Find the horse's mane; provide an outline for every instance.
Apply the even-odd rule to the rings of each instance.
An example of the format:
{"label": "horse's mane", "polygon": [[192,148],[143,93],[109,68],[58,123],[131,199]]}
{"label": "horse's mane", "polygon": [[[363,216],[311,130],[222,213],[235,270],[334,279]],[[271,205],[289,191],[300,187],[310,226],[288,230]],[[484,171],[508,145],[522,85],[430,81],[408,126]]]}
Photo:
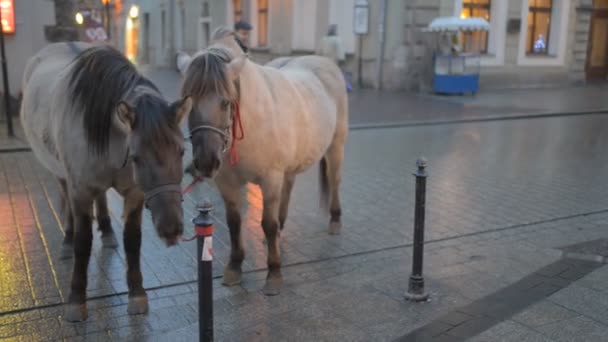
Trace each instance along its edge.
{"label": "horse's mane", "polygon": [[131,62],[117,50],[109,46],[97,46],[85,50],[78,55],[73,62],[70,74],[68,93],[79,110],[74,111],[76,115],[82,115],[86,137],[90,144],[92,151],[98,154],[105,154],[108,149],[113,115],[117,106],[121,100],[125,100],[130,93],[137,89],[148,89],[148,91],[143,90],[132,105],[137,113],[143,113],[147,115],[138,115],[139,125],[148,130],[154,130],[157,136],[162,136],[162,111],[149,110],[164,102],[158,90],[154,84],[139,73]]}
{"label": "horse's mane", "polygon": [[233,58],[228,49],[220,47],[210,47],[197,56],[194,57],[187,70],[182,87],[182,94],[192,96],[196,98],[201,98],[209,94],[215,94],[227,100],[236,100],[238,96],[235,84],[229,79],[226,66]]}

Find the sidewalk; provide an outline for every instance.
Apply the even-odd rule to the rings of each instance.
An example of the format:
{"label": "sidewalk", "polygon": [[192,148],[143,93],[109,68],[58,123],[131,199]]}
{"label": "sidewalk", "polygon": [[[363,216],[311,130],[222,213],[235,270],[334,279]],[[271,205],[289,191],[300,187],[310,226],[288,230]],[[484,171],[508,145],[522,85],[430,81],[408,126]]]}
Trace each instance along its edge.
{"label": "sidewalk", "polygon": [[[552,88],[518,89],[494,91],[481,91],[475,96],[447,96],[428,94],[420,94],[396,91],[380,91],[369,89],[358,89],[349,94],[351,128],[391,127],[396,126],[488,120],[508,118],[537,117],[604,112],[608,112],[608,84]],[[180,77],[174,70],[143,67],[144,74],[151,78],[170,99],[176,99],[179,93]]]}

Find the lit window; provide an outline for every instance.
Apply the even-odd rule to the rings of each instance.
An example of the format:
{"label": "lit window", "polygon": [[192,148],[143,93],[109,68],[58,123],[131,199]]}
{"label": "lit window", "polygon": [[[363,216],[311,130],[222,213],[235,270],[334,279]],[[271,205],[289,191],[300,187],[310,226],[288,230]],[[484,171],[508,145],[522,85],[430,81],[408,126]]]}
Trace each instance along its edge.
{"label": "lit window", "polygon": [[233,6],[234,22],[237,22],[241,20],[242,16],[242,0],[233,0]]}
{"label": "lit window", "polygon": [[[463,52],[488,53],[488,32],[484,31],[475,31],[473,32],[465,32],[461,33],[461,39],[463,50]],[[461,18],[479,17],[489,21],[490,19],[490,9],[491,5],[490,0],[463,0],[463,4],[461,14]]]}
{"label": "lit window", "polygon": [[526,41],[526,54],[547,54],[549,45],[552,8],[552,0],[529,0],[529,7],[527,19],[528,23]]}
{"label": "lit window", "polygon": [[267,35],[268,37],[268,0],[258,0],[258,46],[266,46],[268,43]]}

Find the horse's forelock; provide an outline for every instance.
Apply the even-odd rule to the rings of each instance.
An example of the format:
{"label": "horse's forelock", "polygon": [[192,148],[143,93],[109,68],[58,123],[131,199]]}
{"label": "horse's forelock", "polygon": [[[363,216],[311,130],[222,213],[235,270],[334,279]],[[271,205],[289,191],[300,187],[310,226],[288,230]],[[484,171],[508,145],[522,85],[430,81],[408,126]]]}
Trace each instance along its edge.
{"label": "horse's forelock", "polygon": [[209,48],[203,53],[195,57],[188,68],[182,87],[182,95],[192,96],[196,99],[201,99],[210,94],[214,94],[228,100],[236,100],[238,96],[236,89],[233,83],[229,78],[226,66],[233,59],[228,50],[219,48]]}
{"label": "horse's forelock", "polygon": [[140,138],[142,143],[156,151],[160,152],[164,151],[165,147],[177,144],[175,137],[175,130],[179,130],[178,124],[172,120],[170,115],[175,113],[167,113],[171,109],[166,101],[161,97],[156,94],[150,88],[150,91],[140,93],[134,100],[134,110],[136,114],[134,125],[134,129]]}

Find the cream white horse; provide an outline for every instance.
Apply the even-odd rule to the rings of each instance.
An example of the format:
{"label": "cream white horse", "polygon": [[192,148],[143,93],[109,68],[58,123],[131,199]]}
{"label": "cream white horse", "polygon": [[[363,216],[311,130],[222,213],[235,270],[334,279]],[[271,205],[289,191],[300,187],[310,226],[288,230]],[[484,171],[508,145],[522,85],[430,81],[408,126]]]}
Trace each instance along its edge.
{"label": "cream white horse", "polygon": [[97,204],[97,217],[105,246],[116,245],[105,200],[105,191],[113,186],[125,199],[124,212],[125,219],[124,244],[128,265],[127,280],[129,291],[128,313],[133,314],[144,313],[149,309],[140,269],[141,219],[143,204],[149,208],[158,234],[170,244],[176,243],[183,231],[182,199],[180,185],[183,176],[182,161],[184,139],[178,124],[192,109],[192,101],[189,97],[169,105],[150,81],[140,75],[135,68],[120,52],[110,47],[71,42],[51,44],[30,59],[25,69],[21,116],[25,133],[34,153],[40,162],[60,180],[68,206],[66,221],[67,225],[63,248],[75,255],[69,301],[65,316],[68,321],[81,321],[87,318],[86,296],[87,269],[91,251],[93,203]]}
{"label": "cream white horse", "polygon": [[262,66],[251,62],[238,46],[229,30],[219,28],[215,31],[212,45],[191,57],[184,54],[178,55],[177,64],[184,77],[182,94],[194,98],[193,110],[188,119],[193,148],[193,166],[204,177],[214,178],[224,200],[231,239],[231,254],[229,263],[224,271],[223,281],[224,285],[235,285],[241,281],[244,252],[241,240],[241,189],[249,182],[260,185],[263,196],[263,212],[262,225],[268,244],[268,272],[264,293],[268,295],[279,294],[282,283],[279,235],[287,217],[290,196],[296,175],[306,170],[316,163],[320,163],[320,179],[322,204],[329,202],[330,222],[329,234],[337,234],[341,227],[341,209],[339,194],[344,148],[348,132],[348,106],[345,81],[340,70],[331,60],[316,56],[291,58],[269,66]]}

